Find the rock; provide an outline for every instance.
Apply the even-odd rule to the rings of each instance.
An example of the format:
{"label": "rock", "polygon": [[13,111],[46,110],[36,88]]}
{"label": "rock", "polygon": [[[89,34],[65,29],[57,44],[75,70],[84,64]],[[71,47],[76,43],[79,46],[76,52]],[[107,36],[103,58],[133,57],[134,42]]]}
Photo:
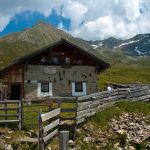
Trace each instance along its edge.
{"label": "rock", "polygon": [[117,133],[122,134],[126,133],[126,131],[122,129],[120,129],[116,131]]}
{"label": "rock", "polygon": [[70,140],[68,142],[69,146],[74,146],[74,141]]}
{"label": "rock", "polygon": [[82,140],[87,143],[94,142],[95,140],[95,138],[90,137],[86,137]]}
{"label": "rock", "polygon": [[50,146],[46,149],[51,150],[52,150]]}
{"label": "rock", "polygon": [[79,129],[76,129],[77,134],[78,133],[81,133],[81,129],[77,128]]}
{"label": "rock", "polygon": [[14,133],[14,131],[8,131],[8,134],[10,134]]}
{"label": "rock", "polygon": [[27,133],[31,138],[32,134],[31,132],[27,132]]}
{"label": "rock", "polygon": [[128,146],[128,150],[137,150],[132,146]]}
{"label": "rock", "polygon": [[7,145],[5,145],[5,150],[13,150],[13,148],[11,144]]}
{"label": "rock", "polygon": [[10,139],[12,138],[8,136],[4,136],[4,138],[9,140]]}

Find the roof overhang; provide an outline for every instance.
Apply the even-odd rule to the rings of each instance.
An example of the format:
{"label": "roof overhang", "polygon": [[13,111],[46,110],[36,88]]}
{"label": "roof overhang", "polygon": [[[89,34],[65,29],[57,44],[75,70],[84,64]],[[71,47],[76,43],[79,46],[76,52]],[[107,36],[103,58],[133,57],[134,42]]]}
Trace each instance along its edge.
{"label": "roof overhang", "polygon": [[36,51],[24,56],[20,58],[15,60],[3,68],[0,69],[0,74],[1,74],[6,71],[10,68],[15,65],[20,64],[37,55],[44,52],[45,51],[46,51],[51,48],[51,49],[59,45],[64,43],[65,44],[66,44],[75,48],[82,53],[92,59],[97,63],[97,67],[100,67],[101,68],[100,71],[97,72],[102,72],[110,67],[110,64],[101,59],[93,54],[89,53],[87,50],[83,49],[82,48],[67,40],[63,39],[60,40],[52,44],[37,50]]}

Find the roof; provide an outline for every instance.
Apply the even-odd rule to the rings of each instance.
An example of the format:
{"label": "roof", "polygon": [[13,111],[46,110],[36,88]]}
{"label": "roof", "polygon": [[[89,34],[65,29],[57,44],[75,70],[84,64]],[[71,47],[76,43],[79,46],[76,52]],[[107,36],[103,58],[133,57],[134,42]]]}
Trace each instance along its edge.
{"label": "roof", "polygon": [[101,59],[93,54],[90,53],[86,50],[80,47],[65,39],[60,39],[62,40],[59,40],[49,45],[35,51],[31,53],[13,61],[9,64],[1,69],[0,68],[0,73],[2,73],[9,69],[11,67],[16,64],[18,64],[22,63],[30,58],[31,58],[39,54],[44,52],[45,51],[49,48],[52,48],[57,46],[57,45],[65,43],[66,44],[76,48],[76,49],[82,53],[84,53],[84,55],[86,55],[95,61],[100,65],[104,66],[104,67],[103,71],[104,70],[110,67],[110,64]]}

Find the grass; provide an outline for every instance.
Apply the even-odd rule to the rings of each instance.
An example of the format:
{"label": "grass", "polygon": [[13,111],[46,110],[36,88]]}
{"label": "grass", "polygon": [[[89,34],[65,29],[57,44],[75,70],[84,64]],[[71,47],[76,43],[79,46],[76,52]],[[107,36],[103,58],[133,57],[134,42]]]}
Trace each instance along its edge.
{"label": "grass", "polygon": [[90,119],[91,121],[92,122],[97,124],[103,129],[108,129],[110,127],[109,123],[113,117],[114,118],[115,118],[119,116],[124,112],[132,113],[134,114],[148,116],[150,115],[150,103],[140,102],[121,101],[119,102],[114,106],[109,108],[108,108],[101,112],[97,113],[94,117]]}
{"label": "grass", "polygon": [[[44,113],[45,113],[49,111],[49,108],[46,103],[32,103],[32,105],[30,105],[26,103],[24,103],[23,112],[25,113],[23,113],[25,129],[32,129],[36,130],[38,126],[37,124],[38,122],[38,115],[41,109],[43,114]],[[61,108],[65,109],[70,108],[75,108],[75,103],[62,103],[61,106]],[[73,112],[63,112],[62,114],[61,112],[61,117],[68,117],[75,116],[75,113]],[[17,112],[17,110],[9,110],[8,109],[7,114],[16,114]],[[9,108],[16,107],[17,107],[17,104],[9,104],[7,107]],[[15,120],[18,118],[16,117],[6,117],[10,120]],[[56,103],[54,103],[52,107],[52,108],[56,108],[58,107]],[[5,112],[1,110],[0,109],[0,114],[5,114]],[[4,117],[0,117],[0,120],[6,119]],[[13,125],[14,124],[10,125],[8,126],[11,127],[13,126]],[[3,108],[3,105],[0,106],[1,107]],[[14,126],[15,127],[15,124]]]}
{"label": "grass", "polygon": [[128,84],[135,83],[150,83],[150,67],[148,66],[135,66],[128,64],[118,64],[114,65],[107,70],[101,74],[99,76],[98,85],[99,89],[103,89],[105,87],[105,83],[107,82],[120,83],[130,83]]}

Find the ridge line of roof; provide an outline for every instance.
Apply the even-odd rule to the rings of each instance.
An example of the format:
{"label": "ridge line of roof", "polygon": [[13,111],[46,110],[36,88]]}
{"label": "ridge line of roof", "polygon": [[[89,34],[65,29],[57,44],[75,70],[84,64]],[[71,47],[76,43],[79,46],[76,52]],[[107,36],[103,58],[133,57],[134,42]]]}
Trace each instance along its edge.
{"label": "ridge line of roof", "polygon": [[111,65],[93,54],[84,49],[70,41],[67,40],[63,38],[62,38],[58,40],[57,41],[52,43],[48,45],[38,49],[33,52],[30,53],[24,56],[20,57],[19,58],[14,60],[10,63],[4,67],[0,69],[0,73],[6,70],[10,67],[18,63],[20,63],[27,59],[28,58],[30,58],[38,54],[39,54],[45,50],[45,51],[49,48],[51,48],[55,46],[57,46],[57,44],[61,44],[59,43],[64,42],[75,47],[81,51],[86,53],[86,54],[100,63],[100,62],[104,64],[105,64],[106,68],[107,68]]}

